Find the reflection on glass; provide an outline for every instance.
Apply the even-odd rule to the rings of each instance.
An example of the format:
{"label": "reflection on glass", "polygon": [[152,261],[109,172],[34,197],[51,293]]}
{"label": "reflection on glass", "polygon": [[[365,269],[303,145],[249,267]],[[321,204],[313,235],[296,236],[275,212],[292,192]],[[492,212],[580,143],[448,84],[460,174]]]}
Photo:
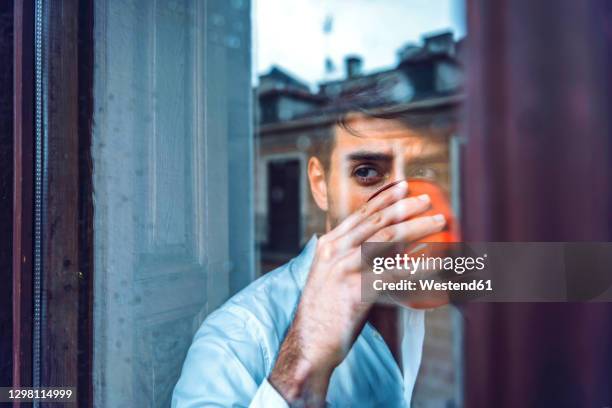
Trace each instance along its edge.
{"label": "reflection on glass", "polygon": [[[384,185],[403,179],[415,180],[414,188],[418,190],[419,180],[433,182],[456,210],[460,183],[457,151],[465,43],[460,28],[456,33],[423,29],[420,41],[394,25],[390,9],[405,19],[431,9],[432,5],[408,1],[397,7],[397,2],[378,2],[374,5],[355,5],[349,13],[334,3],[312,6],[310,27],[302,27],[303,34],[273,41],[269,33],[275,26],[279,30],[291,21],[291,11],[274,2],[261,1],[257,9],[259,35],[258,54],[261,58],[256,91],[258,106],[256,141],[258,149],[255,190],[256,236],[260,251],[259,268],[262,274],[282,265],[296,255],[313,234],[321,234],[344,219]],[[458,359],[461,342],[461,329],[457,312],[448,306],[428,312],[422,359],[413,397],[413,406],[459,406],[461,402],[461,365]],[[331,202],[323,212],[313,195],[307,174],[311,157],[317,157],[328,171],[327,182]],[[316,50],[307,42],[315,42],[320,38],[324,46]],[[276,13],[283,13],[287,20],[270,18]],[[315,57],[314,62],[301,60],[303,54]],[[306,14],[309,6],[292,4]],[[361,36],[378,45],[374,51]],[[455,230],[451,240],[459,239]]]}

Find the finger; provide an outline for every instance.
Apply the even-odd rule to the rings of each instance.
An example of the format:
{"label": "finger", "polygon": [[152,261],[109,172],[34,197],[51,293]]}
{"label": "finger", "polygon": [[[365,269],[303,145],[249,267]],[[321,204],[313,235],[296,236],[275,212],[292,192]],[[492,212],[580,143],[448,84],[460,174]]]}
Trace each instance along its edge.
{"label": "finger", "polygon": [[378,231],[365,241],[368,242],[411,242],[425,237],[431,234],[441,231],[446,226],[446,220],[443,214],[437,214],[435,215],[415,218],[383,228]]}
{"label": "finger", "polygon": [[328,233],[331,239],[337,239],[350,231],[377,211],[387,207],[399,200],[405,197],[408,191],[408,181],[402,181],[391,188],[384,191],[373,199],[365,204],[357,211],[350,215],[335,228]]}
{"label": "finger", "polygon": [[410,218],[422,213],[430,208],[431,202],[430,197],[426,194],[416,197],[411,197],[400,200],[385,208],[374,213],[350,231],[337,240],[336,245],[337,249],[343,249],[360,246],[363,242],[380,230],[389,226],[403,222]]}

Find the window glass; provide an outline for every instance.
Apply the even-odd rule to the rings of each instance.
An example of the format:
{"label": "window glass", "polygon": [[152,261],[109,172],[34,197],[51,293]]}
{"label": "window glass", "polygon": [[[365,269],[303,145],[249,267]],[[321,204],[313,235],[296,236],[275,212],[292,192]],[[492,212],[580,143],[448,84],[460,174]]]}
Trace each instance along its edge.
{"label": "window glass", "polygon": [[[461,1],[390,0],[345,2],[258,0],[204,1],[172,0],[95,1],[93,154],[94,180],[94,398],[97,406],[169,406],[190,346],[203,321],[239,290],[300,254],[311,237],[326,233],[377,190],[398,179],[426,180],[439,185],[454,203],[461,185],[458,176],[459,112],[463,91],[463,26]],[[415,406],[457,406],[461,399],[460,347],[462,330],[454,309],[446,307],[428,312],[422,358],[412,400]],[[316,200],[311,187],[310,163],[314,157],[328,170],[329,200],[326,204]],[[349,158],[346,142],[356,140],[392,158]],[[206,354],[203,359],[212,363],[219,355]]]}
{"label": "window glass", "polygon": [[[259,253],[259,274],[265,274],[292,259],[314,234],[324,234],[328,226],[328,212],[322,210],[312,196],[307,175],[309,158],[325,156],[325,149],[332,150],[331,171],[347,172],[330,176],[337,179],[334,207],[350,209],[359,194],[370,194],[396,179],[427,180],[440,185],[457,210],[460,184],[458,169],[460,139],[459,112],[463,91],[465,36],[462,1],[381,0],[377,1],[353,1],[349,7],[342,1],[299,1],[257,0],[254,14],[256,65],[255,89],[257,100],[255,212]],[[461,399],[461,322],[459,313],[450,306],[427,312],[423,356],[413,395],[413,406],[459,406]],[[370,145],[393,153],[393,162],[381,164],[364,161],[349,170],[334,167],[343,146],[329,147],[329,141],[338,135],[337,120],[352,112],[361,112],[373,118],[383,114],[402,122],[402,138],[393,138],[394,125],[387,128],[383,121],[375,124],[348,123],[356,130],[365,129],[360,136],[371,141]],[[358,177],[350,177],[353,170]]]}

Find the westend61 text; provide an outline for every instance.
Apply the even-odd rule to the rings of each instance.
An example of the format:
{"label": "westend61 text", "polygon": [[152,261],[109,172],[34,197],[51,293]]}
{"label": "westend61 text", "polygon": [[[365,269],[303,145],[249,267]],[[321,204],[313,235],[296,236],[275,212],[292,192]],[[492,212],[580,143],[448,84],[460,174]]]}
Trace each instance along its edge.
{"label": "westend61 text", "polygon": [[377,291],[415,291],[419,290],[424,291],[493,291],[491,279],[485,280],[474,280],[467,282],[438,281],[434,279],[419,279],[418,281],[403,279],[399,281],[391,282],[386,282],[380,279],[373,282],[373,288]]}

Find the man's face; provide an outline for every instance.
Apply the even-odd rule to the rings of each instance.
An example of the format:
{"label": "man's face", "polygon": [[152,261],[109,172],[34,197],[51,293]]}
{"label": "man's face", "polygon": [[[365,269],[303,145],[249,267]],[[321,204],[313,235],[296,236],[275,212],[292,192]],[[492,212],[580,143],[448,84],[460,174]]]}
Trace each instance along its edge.
{"label": "man's face", "polygon": [[345,218],[363,205],[380,188],[394,181],[412,178],[425,178],[445,184],[448,177],[448,149],[444,137],[427,134],[408,128],[397,120],[370,118],[359,116],[347,122],[349,130],[337,125],[335,135],[335,145],[332,152],[326,176],[328,210],[327,212],[328,228],[333,228]]}

